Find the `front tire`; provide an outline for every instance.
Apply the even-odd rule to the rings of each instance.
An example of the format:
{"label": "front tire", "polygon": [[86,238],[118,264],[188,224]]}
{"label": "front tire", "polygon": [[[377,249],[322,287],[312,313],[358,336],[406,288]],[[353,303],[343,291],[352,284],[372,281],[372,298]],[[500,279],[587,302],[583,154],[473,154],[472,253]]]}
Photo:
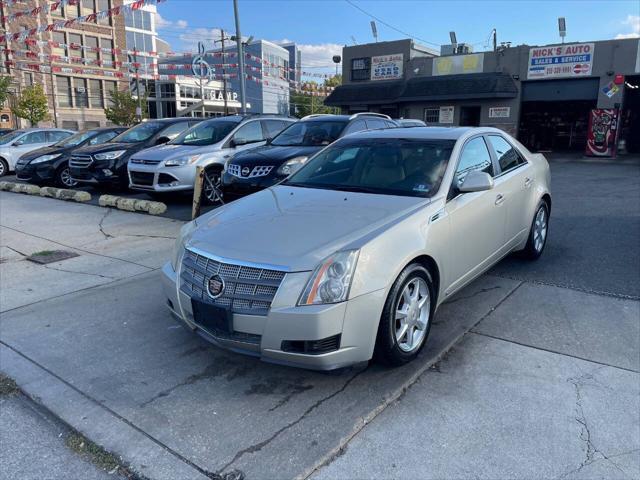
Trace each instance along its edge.
{"label": "front tire", "polygon": [[222,171],[221,167],[211,167],[213,168],[206,169],[204,175],[204,182],[202,192],[205,202],[210,205],[219,205],[224,203],[221,188],[221,179]]}
{"label": "front tire", "polygon": [[0,177],[2,177],[8,174],[9,172],[9,168],[8,164],[6,160],[2,158],[0,158]]}
{"label": "front tire", "polygon": [[521,254],[522,257],[528,260],[537,260],[542,254],[546,245],[548,235],[549,215],[549,208],[547,203],[543,200],[538,203],[538,205],[531,225],[528,239],[525,247]]}
{"label": "front tire", "polygon": [[65,164],[58,168],[56,172],[55,181],[58,187],[63,188],[67,188],[67,189],[76,187],[79,183],[75,181],[71,177],[69,165]]}
{"label": "front tire", "polygon": [[416,357],[427,341],[431,326],[431,322],[435,309],[436,295],[432,278],[430,273],[422,264],[414,263],[404,269],[394,283],[385,303],[379,325],[374,354],[375,359],[392,366],[398,366],[408,363]]}

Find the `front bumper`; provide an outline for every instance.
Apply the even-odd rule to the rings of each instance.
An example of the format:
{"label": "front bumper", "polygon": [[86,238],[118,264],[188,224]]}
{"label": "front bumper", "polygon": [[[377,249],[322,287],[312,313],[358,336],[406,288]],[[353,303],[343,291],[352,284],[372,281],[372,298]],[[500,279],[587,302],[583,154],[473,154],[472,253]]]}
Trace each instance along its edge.
{"label": "front bumper", "polygon": [[126,162],[124,168],[117,165],[115,160],[102,160],[98,161],[94,160],[88,166],[80,167],[70,164],[70,172],[72,179],[80,183],[91,184],[114,185],[122,184],[124,176],[126,176]]}
{"label": "front bumper", "polygon": [[157,165],[132,164],[131,162],[128,166],[129,184],[130,188],[135,190],[161,192],[165,192],[186,191],[193,190],[195,182],[196,165],[188,165],[172,167],[166,167]]}
{"label": "front bumper", "polygon": [[[307,280],[309,272],[287,273],[267,315],[251,315],[233,314],[233,334],[215,335],[203,329],[194,323],[190,297],[179,289],[177,280],[179,276],[168,262],[162,269],[162,282],[168,307],[173,315],[190,329],[220,347],[241,353],[256,356],[267,362],[319,370],[331,370],[370,360],[372,356],[380,316],[384,303],[384,291],[380,290],[357,297],[341,303],[329,305],[294,306],[299,294]],[[311,342],[339,336],[338,348],[325,353],[314,354],[286,351],[291,342]]]}
{"label": "front bumper", "polygon": [[42,183],[50,181],[54,179],[56,170],[54,163],[43,162],[43,163],[34,164],[28,163],[27,164],[17,163],[15,168],[15,172],[17,179],[33,183]]}
{"label": "front bumper", "polygon": [[243,178],[232,175],[225,171],[222,176],[222,190],[225,199],[237,199],[270,187],[281,181],[286,177],[273,174],[261,177]]}

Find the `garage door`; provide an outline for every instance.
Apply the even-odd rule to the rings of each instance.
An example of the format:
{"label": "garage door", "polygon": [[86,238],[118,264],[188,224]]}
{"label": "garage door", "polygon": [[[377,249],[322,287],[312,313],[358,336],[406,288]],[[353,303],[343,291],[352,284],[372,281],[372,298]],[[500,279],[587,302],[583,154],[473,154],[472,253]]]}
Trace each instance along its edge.
{"label": "garage door", "polygon": [[599,85],[599,78],[590,79],[568,80],[559,80],[537,81],[523,82],[522,100],[523,102],[587,100],[597,100]]}

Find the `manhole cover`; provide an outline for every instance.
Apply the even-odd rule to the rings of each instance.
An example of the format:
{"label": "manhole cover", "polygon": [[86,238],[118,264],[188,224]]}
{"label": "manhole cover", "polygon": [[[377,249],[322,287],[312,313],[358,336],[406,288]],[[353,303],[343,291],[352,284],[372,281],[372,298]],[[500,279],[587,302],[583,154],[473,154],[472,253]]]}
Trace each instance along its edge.
{"label": "manhole cover", "polygon": [[47,264],[56,262],[79,256],[76,252],[60,250],[55,250],[49,251],[47,250],[34,253],[26,258],[26,259],[35,263],[42,264]]}

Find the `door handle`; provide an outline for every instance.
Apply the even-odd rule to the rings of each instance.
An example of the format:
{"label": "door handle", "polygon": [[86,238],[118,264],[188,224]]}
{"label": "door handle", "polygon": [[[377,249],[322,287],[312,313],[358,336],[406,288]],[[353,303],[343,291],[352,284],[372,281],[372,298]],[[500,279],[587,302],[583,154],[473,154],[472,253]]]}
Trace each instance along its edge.
{"label": "door handle", "polygon": [[500,205],[504,202],[504,198],[502,194],[498,194],[495,201],[495,205]]}
{"label": "door handle", "polygon": [[527,177],[525,180],[524,184],[525,188],[529,188],[532,184],[533,182],[531,178]]}

